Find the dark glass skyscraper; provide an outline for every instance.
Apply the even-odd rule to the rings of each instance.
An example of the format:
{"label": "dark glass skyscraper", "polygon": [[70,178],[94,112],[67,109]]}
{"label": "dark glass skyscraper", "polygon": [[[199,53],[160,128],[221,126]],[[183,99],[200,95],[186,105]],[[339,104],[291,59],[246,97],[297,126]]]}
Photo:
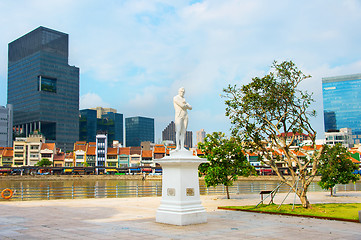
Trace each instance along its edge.
{"label": "dark glass skyscraper", "polygon": [[68,34],[60,32],[43,27],[39,27],[9,44],[8,57],[8,104],[13,104],[14,114],[14,126],[17,132],[27,136],[36,129],[45,135],[46,139],[56,142],[56,146],[64,150],[72,150],[74,142],[78,140],[79,134],[79,68],[68,65]]}
{"label": "dark glass skyscraper", "polygon": [[82,109],[84,110],[80,110],[79,125],[79,140],[81,141],[92,142],[96,142],[97,124],[97,112],[96,110],[88,109]]}
{"label": "dark glass skyscraper", "polygon": [[324,119],[325,131],[334,130],[339,130],[342,128],[352,128],[352,135],[355,144],[360,143],[361,137],[361,74],[355,74],[351,75],[322,78],[324,114]]}
{"label": "dark glass skyscraper", "polygon": [[148,141],[154,143],[154,119],[152,118],[141,117],[137,116],[138,117],[130,117],[125,119],[126,137],[126,146],[129,147],[134,147],[141,146],[141,142]]}
{"label": "dark glass skyscraper", "polygon": [[111,112],[108,112],[102,115],[101,114],[101,118],[97,118],[97,111],[92,109],[84,109],[80,111],[79,126],[79,141],[95,142],[97,132],[99,131],[107,133],[107,138],[108,144],[109,148],[112,145],[114,140],[116,140],[123,145],[123,114]]}

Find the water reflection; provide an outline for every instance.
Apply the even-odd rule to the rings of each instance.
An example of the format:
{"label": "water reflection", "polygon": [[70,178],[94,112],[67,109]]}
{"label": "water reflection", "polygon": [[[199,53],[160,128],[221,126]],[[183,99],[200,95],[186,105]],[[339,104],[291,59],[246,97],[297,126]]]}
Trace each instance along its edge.
{"label": "water reflection", "polygon": [[[70,199],[79,198],[103,198],[126,197],[161,196],[161,180],[148,180],[144,181],[138,180],[123,180],[75,179],[67,180],[47,180],[43,181],[25,180],[4,180],[0,181],[0,189],[10,188],[17,191],[12,200],[50,199],[62,199],[66,198]],[[279,181],[246,181],[236,181],[230,189],[230,194],[241,194],[258,193],[263,190],[272,190],[278,186]],[[200,194],[204,195],[208,194],[211,195],[215,194],[220,195],[225,194],[225,187],[222,186],[206,188],[204,181],[200,181]],[[355,184],[337,185],[336,191],[361,191],[361,183],[360,181]],[[316,182],[312,182],[308,191],[324,191]],[[279,188],[279,192],[288,192],[290,187],[283,185]]]}

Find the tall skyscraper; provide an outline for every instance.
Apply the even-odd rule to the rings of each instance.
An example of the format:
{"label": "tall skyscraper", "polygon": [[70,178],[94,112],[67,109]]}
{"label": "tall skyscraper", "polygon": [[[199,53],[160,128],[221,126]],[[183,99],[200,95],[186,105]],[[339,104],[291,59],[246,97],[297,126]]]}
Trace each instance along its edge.
{"label": "tall skyscraper", "polygon": [[[120,141],[118,142],[123,145],[123,114],[117,113],[115,109],[110,109],[108,108],[106,109],[99,107],[96,109],[88,109],[80,110],[79,127],[79,140],[89,142],[95,142],[96,132],[101,131],[107,133],[107,138],[108,144],[109,148],[112,145],[114,140]],[[99,115],[99,110],[103,114]],[[107,110],[111,110],[108,113]]]}
{"label": "tall skyscraper", "polygon": [[342,128],[351,128],[352,132],[352,137],[355,144],[359,144],[361,139],[361,74],[355,74],[351,75],[348,75],[333,77],[322,78],[324,115],[324,120],[325,132],[332,130],[339,130]]}
{"label": "tall skyscraper", "polygon": [[88,109],[82,109],[84,110],[80,110],[79,119],[79,141],[94,142],[96,142],[97,126],[97,112],[96,110]]}
{"label": "tall skyscraper", "polygon": [[[162,132],[162,141],[173,141],[174,144],[176,144],[176,137],[175,124],[172,120],[168,125]],[[193,147],[193,134],[191,131],[187,131],[186,134],[185,143],[185,147],[189,148]]]}
{"label": "tall skyscraper", "polygon": [[72,150],[74,142],[79,138],[79,68],[68,65],[68,34],[43,27],[39,27],[9,44],[8,57],[8,104],[13,104],[14,114],[14,126],[17,132],[27,136],[34,131],[38,130],[44,135],[47,140],[56,142],[56,146],[64,150]]}
{"label": "tall skyscraper", "polygon": [[154,119],[152,118],[141,117],[137,116],[138,117],[133,117],[125,118],[126,143],[127,148],[128,147],[139,147],[141,146],[141,142],[149,141],[154,144]]}
{"label": "tall skyscraper", "polygon": [[167,127],[162,131],[162,141],[173,141],[174,145],[176,141],[176,139],[175,124],[172,120],[171,123],[169,123]]}
{"label": "tall skyscraper", "polygon": [[193,146],[193,135],[192,131],[186,131],[185,147],[188,148],[192,148]]}
{"label": "tall skyscraper", "polygon": [[0,147],[13,147],[13,108],[11,104],[8,104],[6,107],[0,106]]}
{"label": "tall skyscraper", "polygon": [[205,136],[206,138],[206,131],[205,133],[204,129],[202,129],[196,132],[197,145],[199,143],[203,143],[204,141]]}

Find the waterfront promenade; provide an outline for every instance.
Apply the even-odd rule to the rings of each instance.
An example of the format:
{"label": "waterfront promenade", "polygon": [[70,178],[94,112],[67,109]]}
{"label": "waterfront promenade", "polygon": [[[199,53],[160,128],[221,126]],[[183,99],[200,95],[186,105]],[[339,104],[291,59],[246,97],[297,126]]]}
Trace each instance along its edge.
{"label": "waterfront promenade", "polygon": [[[259,200],[259,194],[240,194],[226,200],[224,196],[201,196],[202,204],[207,209],[208,223],[188,226],[178,226],[156,223],[155,218],[156,211],[162,197],[126,198],[112,198],[90,199],[24,201],[0,202],[0,239],[133,239],[259,239],[361,239],[361,223],[346,222],[264,214],[219,210],[217,206],[242,205],[257,204]],[[311,192],[309,198],[311,203],[330,202],[342,202],[346,203],[361,202],[361,192],[338,192],[336,197],[330,197],[328,192]],[[280,203],[286,194],[276,194],[275,203]],[[290,195],[285,202],[289,203],[293,202],[293,195]]]}

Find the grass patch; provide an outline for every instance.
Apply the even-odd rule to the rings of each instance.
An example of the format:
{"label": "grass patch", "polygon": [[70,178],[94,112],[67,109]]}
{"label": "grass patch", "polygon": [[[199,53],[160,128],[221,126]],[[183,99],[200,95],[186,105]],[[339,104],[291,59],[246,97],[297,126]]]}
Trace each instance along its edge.
{"label": "grass patch", "polygon": [[281,214],[306,216],[326,218],[334,218],[350,220],[354,220],[358,221],[359,219],[358,213],[361,209],[361,203],[329,203],[325,204],[312,204],[310,209],[306,209],[301,206],[303,205],[296,204],[292,212],[292,204],[284,204],[278,209],[279,205],[273,204],[267,205],[263,204],[256,207],[255,205],[249,206],[232,206],[222,207],[222,209],[237,210],[253,211],[262,212]]}

